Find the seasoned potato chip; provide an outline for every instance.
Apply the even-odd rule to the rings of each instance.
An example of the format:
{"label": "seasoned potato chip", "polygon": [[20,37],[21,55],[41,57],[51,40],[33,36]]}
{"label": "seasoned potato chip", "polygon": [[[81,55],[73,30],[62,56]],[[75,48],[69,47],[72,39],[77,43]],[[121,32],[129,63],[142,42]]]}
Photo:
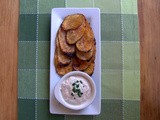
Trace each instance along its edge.
{"label": "seasoned potato chip", "polygon": [[77,29],[75,28],[77,28],[82,24],[84,17],[82,14],[73,14],[71,15],[67,15],[69,16],[65,17],[64,21],[62,22],[62,26],[63,30]]}
{"label": "seasoned potato chip", "polygon": [[55,68],[57,73],[62,76],[69,72],[71,72],[73,70],[72,66],[72,62],[71,62],[66,66],[60,66],[58,63],[58,54],[57,47],[55,51],[54,60]]}
{"label": "seasoned potato chip", "polygon": [[83,52],[76,49],[76,55],[79,59],[84,60],[88,60],[92,57],[93,53],[93,46],[91,50],[87,52]]}
{"label": "seasoned potato chip", "polygon": [[62,76],[68,73],[69,72],[71,72],[73,70],[72,65],[72,63],[70,63],[66,66],[57,66],[57,68],[56,69],[58,74]]}
{"label": "seasoned potato chip", "polygon": [[69,30],[67,33],[67,40],[68,44],[75,44],[83,35],[85,31],[85,19],[84,17],[82,25],[76,29],[72,30]]}
{"label": "seasoned potato chip", "polygon": [[95,55],[96,51],[96,45],[94,45],[93,50],[93,55],[90,61],[90,65],[83,71],[85,72],[89,75],[91,76],[92,75],[94,71],[95,61],[95,57],[96,53]]}
{"label": "seasoned potato chip", "polygon": [[58,37],[57,36],[56,41],[57,52],[58,60],[58,64],[61,65],[66,65],[70,63],[71,62],[71,58],[63,53],[60,48],[59,41]]}
{"label": "seasoned potato chip", "polygon": [[80,58],[74,57],[73,60],[73,69],[76,70],[80,70],[78,71],[84,70],[90,65],[90,61],[85,61],[78,59]]}
{"label": "seasoned potato chip", "polygon": [[94,35],[92,30],[87,20],[86,21],[86,29],[82,38],[78,41],[77,40],[76,47],[79,51],[88,52],[90,49],[91,51],[91,49],[93,45],[94,39]]}
{"label": "seasoned potato chip", "polygon": [[58,36],[60,47],[60,48],[62,51],[64,53],[69,56],[73,56],[75,52],[75,46],[73,45],[69,45],[66,41],[66,32],[62,29],[60,28],[58,32]]}
{"label": "seasoned potato chip", "polygon": [[84,70],[84,72],[91,76],[92,75],[94,71],[94,68],[95,64],[93,60],[90,65]]}

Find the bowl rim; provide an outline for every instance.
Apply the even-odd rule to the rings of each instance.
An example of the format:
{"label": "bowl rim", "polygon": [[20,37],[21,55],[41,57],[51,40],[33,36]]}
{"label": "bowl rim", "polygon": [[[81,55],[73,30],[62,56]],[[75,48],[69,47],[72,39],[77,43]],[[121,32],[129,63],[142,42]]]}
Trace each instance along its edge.
{"label": "bowl rim", "polygon": [[[54,91],[55,98],[61,103],[61,104],[67,108],[74,110],[80,110],[85,108],[91,104],[92,104],[93,100],[94,101],[96,94],[96,86],[93,79],[86,73],[81,71],[72,71],[68,73],[63,76],[62,77],[60,80],[60,82],[59,80],[55,86]],[[91,86],[92,90],[92,95],[90,99],[89,99],[85,102],[79,105],[73,105],[66,102],[63,97],[60,90],[61,86],[60,88],[62,82],[66,79],[70,77],[70,76],[74,76],[76,75],[81,76],[86,78]]]}

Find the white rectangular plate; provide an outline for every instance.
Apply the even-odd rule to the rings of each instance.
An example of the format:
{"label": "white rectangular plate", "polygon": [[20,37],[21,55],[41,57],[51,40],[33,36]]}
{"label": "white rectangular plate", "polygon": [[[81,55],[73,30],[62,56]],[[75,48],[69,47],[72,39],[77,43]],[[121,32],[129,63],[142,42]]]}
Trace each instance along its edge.
{"label": "white rectangular plate", "polygon": [[[100,114],[101,108],[101,50],[100,23],[100,10],[97,8],[54,8],[53,10],[52,8],[51,19],[51,37],[50,56],[50,113],[55,114],[61,114],[80,115],[96,115]],[[78,110],[78,111],[68,109],[61,105],[56,99],[54,95],[54,88],[56,84],[60,79],[61,77],[56,73],[54,63],[55,42],[56,35],[59,28],[63,20],[66,16],[71,14],[75,14],[76,13],[80,13],[85,15],[88,20],[89,21],[94,33],[96,41],[96,52],[95,67],[93,75],[91,76],[93,79],[95,83],[97,91],[95,101],[94,99],[93,103],[86,108],[82,110]]]}

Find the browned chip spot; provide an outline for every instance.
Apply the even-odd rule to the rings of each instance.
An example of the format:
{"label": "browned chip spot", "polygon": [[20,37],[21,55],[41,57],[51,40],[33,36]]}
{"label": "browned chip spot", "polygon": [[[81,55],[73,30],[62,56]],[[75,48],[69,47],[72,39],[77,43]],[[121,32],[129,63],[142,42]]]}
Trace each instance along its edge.
{"label": "browned chip spot", "polygon": [[62,24],[62,28],[65,30],[75,29],[79,27],[82,23],[83,21],[83,17],[85,17],[81,14],[71,14],[73,15],[69,15],[66,17],[65,18]]}
{"label": "browned chip spot", "polygon": [[67,40],[68,44],[75,44],[83,35],[85,31],[85,19],[83,16],[83,22],[81,26],[76,29],[72,30],[69,30],[67,33]]}
{"label": "browned chip spot", "polygon": [[60,47],[60,48],[62,51],[64,53],[69,56],[73,56],[75,52],[75,46],[73,45],[69,45],[66,41],[66,32],[62,29],[60,28],[58,32],[58,36]]}
{"label": "browned chip spot", "polygon": [[79,51],[88,52],[90,49],[91,51],[91,49],[93,45],[94,39],[94,35],[92,30],[87,20],[86,21],[86,29],[82,38],[78,41],[77,40],[76,47]]}

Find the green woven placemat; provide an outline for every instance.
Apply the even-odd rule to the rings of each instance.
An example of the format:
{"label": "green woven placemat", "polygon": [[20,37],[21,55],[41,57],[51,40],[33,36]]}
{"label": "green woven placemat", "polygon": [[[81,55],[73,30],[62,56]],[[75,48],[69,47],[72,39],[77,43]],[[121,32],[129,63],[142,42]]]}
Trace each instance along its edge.
{"label": "green woven placemat", "polygon": [[[138,27],[137,6],[137,0],[20,0],[20,10],[19,31],[19,35],[18,78],[18,119],[21,120],[90,120],[140,120],[140,108],[139,104],[140,98],[140,91],[139,52]],[[50,114],[49,109],[49,66],[50,44],[50,27],[51,9],[57,7],[96,7],[100,8],[101,12],[101,26],[102,68],[102,105],[101,114],[97,116],[82,116],[60,115],[54,115]]]}

